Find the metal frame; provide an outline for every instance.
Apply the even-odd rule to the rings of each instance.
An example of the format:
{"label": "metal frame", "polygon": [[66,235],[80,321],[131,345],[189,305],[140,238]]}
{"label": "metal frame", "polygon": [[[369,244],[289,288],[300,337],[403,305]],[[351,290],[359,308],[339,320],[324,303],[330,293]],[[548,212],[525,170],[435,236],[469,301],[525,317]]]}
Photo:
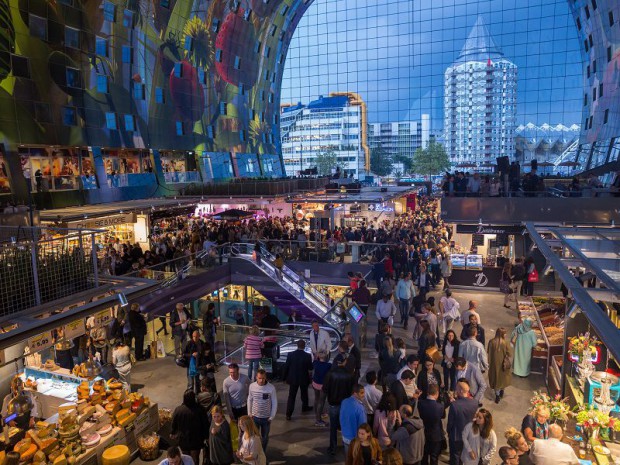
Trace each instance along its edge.
{"label": "metal frame", "polygon": [[[567,288],[571,294],[574,301],[579,307],[609,351],[616,360],[620,359],[620,339],[618,336],[618,329],[601,309],[595,301],[587,288],[584,288],[581,284],[572,274],[566,266],[562,259],[555,254],[542,236],[540,232],[553,232],[554,228],[544,227],[538,227],[532,222],[525,223],[531,238],[549,264],[554,270]],[[575,232],[594,232],[595,230],[591,228],[577,229],[576,227]],[[587,257],[584,266],[591,264]],[[615,296],[620,299],[620,294]],[[599,278],[600,274],[596,273]]]}

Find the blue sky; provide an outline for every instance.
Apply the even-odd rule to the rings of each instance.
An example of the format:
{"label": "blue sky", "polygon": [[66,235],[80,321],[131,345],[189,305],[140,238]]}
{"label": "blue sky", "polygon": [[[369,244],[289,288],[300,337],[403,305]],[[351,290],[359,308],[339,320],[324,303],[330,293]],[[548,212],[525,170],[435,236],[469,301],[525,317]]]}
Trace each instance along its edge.
{"label": "blue sky", "polygon": [[302,19],[292,41],[287,58],[282,87],[282,102],[306,102],[333,91],[350,91],[360,93],[368,104],[370,122],[417,120],[422,113],[430,113],[434,130],[441,130],[443,115],[443,78],[445,69],[456,59],[479,14],[483,17],[496,44],[500,46],[506,57],[518,66],[518,123],[580,124],[581,119],[582,71],[581,58],[575,25],[566,0],[432,0],[315,0]]}

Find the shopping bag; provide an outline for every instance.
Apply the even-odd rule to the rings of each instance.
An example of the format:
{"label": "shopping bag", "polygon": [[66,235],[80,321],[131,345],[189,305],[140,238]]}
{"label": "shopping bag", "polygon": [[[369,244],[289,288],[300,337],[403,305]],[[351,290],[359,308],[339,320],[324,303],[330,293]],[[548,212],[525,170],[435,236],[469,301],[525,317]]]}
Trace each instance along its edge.
{"label": "shopping bag", "polygon": [[238,450],[239,448],[239,443],[238,441],[239,437],[239,433],[238,426],[236,422],[231,421],[229,424],[230,424],[230,434],[232,441],[232,446],[233,450]]}
{"label": "shopping bag", "polygon": [[539,278],[536,268],[534,268],[532,272],[528,274],[528,282],[532,282],[533,283],[538,282]]}
{"label": "shopping bag", "polygon": [[438,363],[442,360],[442,355],[437,346],[433,346],[426,349],[426,355],[433,360],[434,363]]}
{"label": "shopping bag", "polygon": [[157,348],[156,353],[157,358],[165,358],[166,356],[165,348],[164,345],[163,341],[159,340],[157,340]]}

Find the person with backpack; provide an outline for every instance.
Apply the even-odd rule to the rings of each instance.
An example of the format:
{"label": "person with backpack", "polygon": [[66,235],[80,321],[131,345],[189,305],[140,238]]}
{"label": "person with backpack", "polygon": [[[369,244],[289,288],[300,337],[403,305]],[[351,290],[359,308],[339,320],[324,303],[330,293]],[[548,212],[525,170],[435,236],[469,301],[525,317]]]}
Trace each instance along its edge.
{"label": "person with backpack", "polygon": [[425,435],[423,421],[414,411],[411,405],[406,404],[401,406],[399,410],[402,421],[401,425],[390,435],[391,444],[394,444],[394,448],[400,452],[403,460],[403,465],[412,465],[417,464],[421,461],[424,454]]}

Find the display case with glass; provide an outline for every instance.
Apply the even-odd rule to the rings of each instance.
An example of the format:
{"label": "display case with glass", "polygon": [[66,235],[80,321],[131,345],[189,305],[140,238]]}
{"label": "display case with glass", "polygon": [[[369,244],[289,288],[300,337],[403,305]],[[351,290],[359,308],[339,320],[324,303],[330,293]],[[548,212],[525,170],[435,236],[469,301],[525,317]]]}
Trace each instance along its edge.
{"label": "display case with glass", "polygon": [[465,269],[466,262],[465,259],[466,256],[463,254],[451,254],[451,259],[453,268],[458,269]]}
{"label": "display case with glass", "polygon": [[466,256],[466,269],[471,270],[482,270],[483,266],[482,257],[482,255],[478,254],[470,254]]}

